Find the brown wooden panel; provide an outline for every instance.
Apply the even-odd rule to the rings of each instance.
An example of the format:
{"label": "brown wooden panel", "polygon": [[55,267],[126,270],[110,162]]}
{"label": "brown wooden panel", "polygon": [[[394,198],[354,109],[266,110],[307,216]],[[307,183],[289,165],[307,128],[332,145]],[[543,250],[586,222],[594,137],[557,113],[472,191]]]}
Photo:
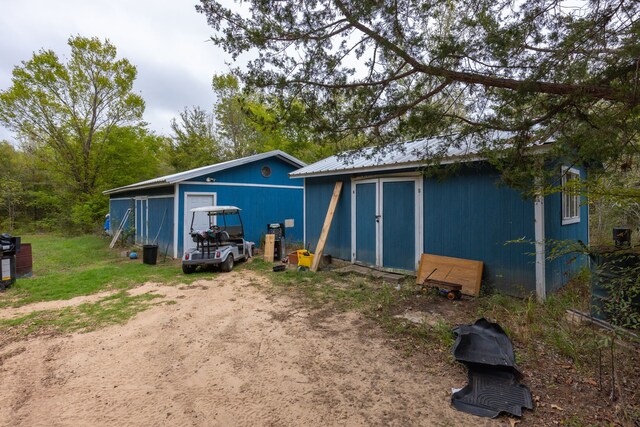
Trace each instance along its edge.
{"label": "brown wooden panel", "polygon": [[462,286],[461,292],[466,295],[473,296],[478,296],[480,289],[483,265],[482,261],[468,260],[464,259],[427,254],[422,254],[419,266],[416,284],[424,284],[426,279],[447,283],[456,284]]}
{"label": "brown wooden panel", "polygon": [[264,260],[267,262],[274,262],[274,255],[275,239],[275,235],[273,234],[266,234],[265,237]]}

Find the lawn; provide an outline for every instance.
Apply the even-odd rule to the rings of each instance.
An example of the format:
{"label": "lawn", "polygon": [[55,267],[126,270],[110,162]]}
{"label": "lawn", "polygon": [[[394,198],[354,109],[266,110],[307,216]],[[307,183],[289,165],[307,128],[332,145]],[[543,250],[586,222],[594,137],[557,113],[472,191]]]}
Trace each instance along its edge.
{"label": "lawn", "polygon": [[121,256],[122,249],[110,250],[106,239],[91,235],[72,237],[65,237],[53,235],[23,235],[21,241],[32,244],[33,262],[33,277],[19,279],[5,292],[0,294],[0,307],[17,307],[36,302],[72,299],[77,296],[88,295],[107,290],[127,289],[151,281],[165,283],[191,282],[193,278],[184,276],[181,271],[179,262],[169,258],[165,261],[161,255],[156,265],[143,264],[141,259],[133,260]]}
{"label": "lawn", "polygon": [[22,242],[31,243],[33,256],[33,273],[31,277],[20,278],[9,288],[0,294],[0,310],[4,307],[19,307],[39,302],[62,301],[103,292],[107,293],[94,301],[60,309],[35,310],[24,315],[0,320],[0,332],[11,330],[11,335],[26,336],[35,333],[48,332],[52,333],[94,330],[107,325],[125,323],[135,314],[157,304],[171,303],[160,299],[161,295],[149,294],[131,296],[126,293],[128,289],[150,282],[167,284],[188,283],[203,277],[199,275],[186,276],[181,272],[180,261],[160,256],[156,265],[143,264],[140,258],[133,260],[121,255],[122,247],[110,250],[106,239],[91,235],[68,237],[48,235],[22,235]]}

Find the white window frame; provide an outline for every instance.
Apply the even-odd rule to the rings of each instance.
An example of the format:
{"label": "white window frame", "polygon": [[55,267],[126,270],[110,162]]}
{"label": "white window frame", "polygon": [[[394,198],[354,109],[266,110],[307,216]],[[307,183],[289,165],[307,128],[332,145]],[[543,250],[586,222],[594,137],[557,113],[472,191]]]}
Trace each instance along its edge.
{"label": "white window frame", "polygon": [[561,197],[562,219],[562,225],[566,225],[578,223],[580,222],[580,195],[564,187],[572,179],[580,179],[580,173],[579,169],[562,166],[561,170],[562,174],[562,190]]}

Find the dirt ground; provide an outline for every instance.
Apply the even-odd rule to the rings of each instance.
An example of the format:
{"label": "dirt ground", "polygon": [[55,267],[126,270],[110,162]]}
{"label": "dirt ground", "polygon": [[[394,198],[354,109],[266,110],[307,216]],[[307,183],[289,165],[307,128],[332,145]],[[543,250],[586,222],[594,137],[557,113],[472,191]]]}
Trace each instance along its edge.
{"label": "dirt ground", "polygon": [[265,279],[249,271],[240,271],[182,286],[145,285],[130,291],[137,294],[151,292],[163,294],[173,304],[161,304],[141,313],[124,325],[113,326],[89,333],[76,333],[63,336],[42,336],[20,341],[0,341],[0,424],[4,426],[71,425],[203,425],[270,425],[274,426],[305,425],[490,426],[509,425],[509,419],[491,420],[470,416],[452,409],[449,403],[451,388],[464,386],[465,378],[462,372],[452,373],[406,357],[376,325],[358,314],[311,310],[284,296],[271,296],[260,285]]}

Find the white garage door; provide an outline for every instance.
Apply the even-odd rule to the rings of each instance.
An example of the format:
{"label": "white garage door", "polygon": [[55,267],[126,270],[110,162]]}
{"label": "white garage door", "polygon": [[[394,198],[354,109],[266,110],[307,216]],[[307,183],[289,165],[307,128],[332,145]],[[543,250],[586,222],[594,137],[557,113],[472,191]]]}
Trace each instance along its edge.
{"label": "white garage door", "polygon": [[[216,206],[216,193],[208,193],[204,194],[200,193],[192,194],[186,193],[185,198],[184,227],[184,251],[197,245],[190,236],[191,223],[193,214],[190,210],[194,208],[208,206]],[[208,217],[206,212],[197,212],[193,225],[194,230],[204,230],[208,228]]]}

